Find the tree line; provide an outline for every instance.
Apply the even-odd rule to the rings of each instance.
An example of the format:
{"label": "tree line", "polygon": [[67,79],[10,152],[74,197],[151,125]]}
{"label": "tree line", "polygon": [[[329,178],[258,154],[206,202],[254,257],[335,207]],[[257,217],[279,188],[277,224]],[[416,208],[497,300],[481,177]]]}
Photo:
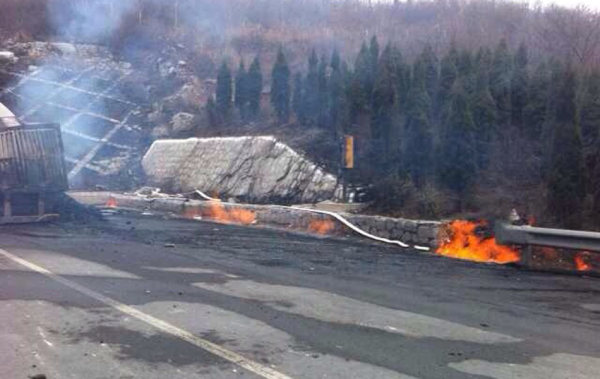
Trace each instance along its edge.
{"label": "tree line", "polygon": [[[417,192],[432,188],[443,193],[450,213],[462,213],[478,208],[476,197],[494,187],[510,191],[510,183],[533,185],[543,200],[542,208],[526,210],[554,223],[570,227],[580,227],[582,223],[597,222],[600,208],[600,72],[576,69],[571,65],[551,58],[532,65],[525,43],[513,51],[503,39],[494,48],[464,49],[454,45],[440,58],[428,44],[412,62],[404,57],[401,50],[391,43],[382,48],[375,36],[368,43],[364,42],[353,64],[348,64],[336,50],[329,56],[318,56],[315,50],[308,56],[306,71],[291,73],[283,48],[279,50],[270,75],[270,108],[277,123],[294,127],[300,133],[307,128],[320,128],[333,141],[339,141],[344,134],[354,135],[357,141],[358,164],[354,174],[356,179],[373,185],[378,201],[385,207],[401,207],[403,199],[396,192],[397,188],[408,185]],[[215,100],[209,100],[207,110],[215,127],[236,112],[245,121],[259,118],[263,81],[259,61],[256,57],[247,71],[243,61],[234,74],[224,62],[219,69]]]}

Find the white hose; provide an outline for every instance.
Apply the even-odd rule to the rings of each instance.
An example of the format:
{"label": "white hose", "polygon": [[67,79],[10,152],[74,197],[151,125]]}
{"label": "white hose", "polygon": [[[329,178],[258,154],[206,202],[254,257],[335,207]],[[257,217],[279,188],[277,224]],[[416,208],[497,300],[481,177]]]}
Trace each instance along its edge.
{"label": "white hose", "polygon": [[[408,248],[412,246],[400,241],[396,240],[392,240],[385,238],[376,236],[369,233],[359,228],[351,223],[346,219],[340,215],[336,213],[328,211],[311,209],[307,208],[297,207],[290,207],[293,209],[328,215],[336,219],[357,233],[368,238],[381,242],[390,244],[394,244],[404,248]],[[430,251],[430,248],[425,246],[413,245],[412,247],[419,250],[426,251]]]}
{"label": "white hose", "polygon": [[219,200],[220,199],[213,198],[207,195],[203,192],[197,189],[195,189],[194,192],[195,193],[199,195],[201,197],[206,200],[211,201]]}

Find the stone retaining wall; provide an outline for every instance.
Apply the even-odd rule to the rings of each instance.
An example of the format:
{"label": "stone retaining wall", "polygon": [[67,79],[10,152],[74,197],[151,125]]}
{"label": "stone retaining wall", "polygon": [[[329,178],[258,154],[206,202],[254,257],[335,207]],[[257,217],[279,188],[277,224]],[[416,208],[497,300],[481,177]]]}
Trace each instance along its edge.
{"label": "stone retaining wall", "polygon": [[[254,213],[256,225],[311,233],[342,236],[356,233],[331,216],[323,214],[314,213],[307,210],[275,205],[259,205],[223,203],[222,206],[227,210],[238,208],[248,210]],[[410,245],[418,245],[433,248],[437,247],[436,239],[440,226],[440,222],[399,219],[385,217],[348,214],[339,214],[350,222],[366,232],[376,236],[394,240],[399,240]],[[159,198],[149,199],[142,196],[118,194],[103,192],[75,192],[70,194],[74,199],[85,204],[100,206],[106,205],[110,197],[115,200],[119,208],[131,209],[161,213],[169,213],[182,217],[202,216],[208,214],[211,206],[210,202],[177,198]]]}

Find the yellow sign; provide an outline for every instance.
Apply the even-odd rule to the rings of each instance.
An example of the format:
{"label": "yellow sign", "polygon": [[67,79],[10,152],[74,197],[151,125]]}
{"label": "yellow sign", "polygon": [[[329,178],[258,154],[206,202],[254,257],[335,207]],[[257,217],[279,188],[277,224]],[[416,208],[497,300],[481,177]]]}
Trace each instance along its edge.
{"label": "yellow sign", "polygon": [[354,140],[353,136],[349,135],[345,135],[344,154],[344,167],[348,169],[354,168]]}

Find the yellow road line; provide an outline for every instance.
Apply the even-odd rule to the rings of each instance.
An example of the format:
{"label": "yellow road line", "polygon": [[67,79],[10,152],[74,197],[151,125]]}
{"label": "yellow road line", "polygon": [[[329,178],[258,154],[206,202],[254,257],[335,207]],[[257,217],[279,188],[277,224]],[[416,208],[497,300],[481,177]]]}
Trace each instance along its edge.
{"label": "yellow road line", "polygon": [[266,379],[290,379],[292,378],[273,369],[246,358],[221,346],[204,339],[198,337],[187,331],[177,327],[169,323],[142,312],[132,307],[117,301],[62,277],[44,268],[12,254],[0,248],[0,255],[5,257],[31,270],[44,275],[49,278],[70,288],[107,305],[119,311],[146,323],[153,327],[187,342],[213,354],[237,365]]}

